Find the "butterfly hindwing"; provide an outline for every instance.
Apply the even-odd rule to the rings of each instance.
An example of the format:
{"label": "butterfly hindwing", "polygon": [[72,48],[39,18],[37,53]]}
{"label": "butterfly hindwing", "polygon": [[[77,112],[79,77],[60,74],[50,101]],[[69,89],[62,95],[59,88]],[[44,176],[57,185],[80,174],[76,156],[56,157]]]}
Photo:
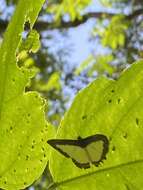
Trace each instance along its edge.
{"label": "butterfly hindwing", "polygon": [[103,159],[105,159],[106,154],[108,151],[108,140],[106,136],[99,134],[95,134],[97,135],[90,136],[86,138],[83,139],[79,138],[78,140],[64,139],[54,139],[46,141],[51,145],[51,146],[57,150],[66,157],[69,158],[71,158],[73,162],[77,167],[86,169],[90,167],[90,164],[93,164],[97,166]]}
{"label": "butterfly hindwing", "polygon": [[109,143],[107,137],[103,135],[99,134],[98,134],[96,135],[95,135],[88,137],[85,139],[86,149],[87,150],[90,157],[92,163],[96,166],[106,158],[106,153],[107,155]]}

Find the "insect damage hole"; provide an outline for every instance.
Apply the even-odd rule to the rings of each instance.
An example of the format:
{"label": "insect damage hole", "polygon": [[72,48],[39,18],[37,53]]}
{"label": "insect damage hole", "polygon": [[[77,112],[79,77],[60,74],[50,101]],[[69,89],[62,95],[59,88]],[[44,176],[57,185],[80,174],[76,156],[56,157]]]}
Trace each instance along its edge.
{"label": "insect damage hole", "polygon": [[26,115],[29,117],[32,115],[29,113]]}
{"label": "insect damage hole", "polygon": [[16,173],[16,169],[14,169],[13,172]]}
{"label": "insect damage hole", "polygon": [[5,179],[4,184],[7,184],[7,181]]}
{"label": "insect damage hole", "polygon": [[123,138],[126,139],[127,139],[128,135],[127,133],[124,133]]}
{"label": "insect damage hole", "polygon": [[140,119],[136,118],[136,125],[139,125],[139,120]]}
{"label": "insect damage hole", "polygon": [[41,148],[42,152],[44,152],[45,151],[44,147]]}
{"label": "insect damage hole", "polygon": [[121,101],[121,100],[119,97],[117,101],[118,103],[119,105]]}
{"label": "insect damage hole", "polygon": [[82,121],[83,120],[87,119],[87,115],[83,115],[82,117]]}
{"label": "insect damage hole", "polygon": [[32,144],[31,149],[34,149],[36,147],[33,145]]}
{"label": "insect damage hole", "polygon": [[112,148],[112,152],[115,152],[116,149],[114,145]]}
{"label": "insect damage hole", "polygon": [[26,160],[29,160],[29,156],[27,154],[26,156]]}
{"label": "insect damage hole", "polygon": [[10,125],[10,131],[12,134],[13,129],[12,125],[11,127]]}
{"label": "insect damage hole", "polygon": [[14,84],[16,80],[14,79],[16,78],[12,78],[12,81]]}

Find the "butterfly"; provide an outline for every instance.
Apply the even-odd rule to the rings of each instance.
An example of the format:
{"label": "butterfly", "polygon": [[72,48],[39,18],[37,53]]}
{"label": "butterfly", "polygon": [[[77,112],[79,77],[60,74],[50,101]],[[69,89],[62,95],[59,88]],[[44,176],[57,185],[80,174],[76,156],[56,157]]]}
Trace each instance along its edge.
{"label": "butterfly", "polygon": [[95,135],[89,136],[85,138],[83,138],[79,137],[77,140],[67,139],[52,139],[47,141],[48,144],[58,151],[63,155],[68,158],[71,158],[73,162],[77,167],[87,169],[85,168],[90,168],[91,163],[92,164],[96,166],[98,166],[105,158],[106,160],[106,155],[108,151],[109,147],[109,142],[106,136],[101,134],[97,134]]}

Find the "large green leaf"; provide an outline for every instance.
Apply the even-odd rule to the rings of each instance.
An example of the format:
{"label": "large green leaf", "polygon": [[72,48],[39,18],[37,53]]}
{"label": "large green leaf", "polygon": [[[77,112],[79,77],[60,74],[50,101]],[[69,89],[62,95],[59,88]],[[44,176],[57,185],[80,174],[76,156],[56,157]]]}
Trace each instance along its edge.
{"label": "large green leaf", "polygon": [[105,134],[109,140],[109,151],[107,154],[107,159],[102,162],[104,163],[97,167],[93,166],[88,169],[80,169],[73,164],[72,160],[65,157],[55,150],[52,151],[50,162],[50,169],[54,179],[55,183],[52,187],[57,186],[62,190],[77,190],[81,189],[99,190],[139,190],[143,189],[143,145],[143,72],[143,61],[133,64],[131,68],[127,70],[123,73],[118,81],[110,80],[103,77],[96,80],[78,94],[74,100],[73,104],[63,120],[57,134],[57,138],[70,139],[77,139],[78,136],[85,137],[96,134]]}
{"label": "large green leaf", "polygon": [[43,4],[44,0],[20,0],[14,15],[11,21],[5,34],[4,39],[0,51],[0,164],[0,188],[11,190],[21,189],[27,186],[40,176],[44,169],[47,163],[48,157],[48,148],[46,144],[47,137],[51,135],[52,131],[50,126],[46,122],[44,114],[44,109],[45,103],[43,99],[35,92],[24,92],[25,87],[28,82],[31,75],[30,71],[23,68],[18,68],[16,64],[16,55],[17,49],[21,39],[21,34],[23,31],[24,22],[29,21],[32,27]]}

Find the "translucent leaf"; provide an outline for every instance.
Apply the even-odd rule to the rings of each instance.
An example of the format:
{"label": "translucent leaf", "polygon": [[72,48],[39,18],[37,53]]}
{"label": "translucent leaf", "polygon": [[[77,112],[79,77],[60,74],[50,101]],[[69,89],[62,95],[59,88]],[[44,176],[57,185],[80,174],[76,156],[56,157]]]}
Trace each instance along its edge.
{"label": "translucent leaf", "polygon": [[81,63],[79,67],[77,67],[76,71],[75,69],[75,74],[78,75],[90,65],[94,60],[95,59],[93,55],[89,55],[86,60]]}
{"label": "translucent leaf", "polygon": [[37,86],[35,87],[41,91],[46,91],[55,90],[59,91],[61,88],[60,80],[60,76],[59,72],[54,72],[50,77],[46,84],[37,83],[39,84],[35,85]]}
{"label": "translucent leaf", "polygon": [[35,21],[40,10],[44,0],[21,0],[18,4],[17,8],[5,34],[4,39],[0,51],[0,58],[1,62],[0,67],[0,164],[0,188],[5,189],[11,190],[22,189],[29,185],[40,176],[44,169],[47,163],[48,157],[48,148],[46,142],[48,137],[52,136],[52,129],[45,119],[44,113],[45,101],[35,92],[29,92],[25,93],[24,90],[31,76],[31,71],[23,67],[19,68],[16,64],[16,56],[17,49],[21,39],[21,34],[23,30],[24,23],[28,20],[32,27]]}
{"label": "translucent leaf", "polygon": [[126,35],[126,30],[128,29],[129,23],[130,22],[126,21],[125,17],[122,15],[116,15],[118,16],[114,16],[111,21],[107,28],[106,27],[105,31],[99,34],[102,38],[102,43],[104,46],[108,46],[112,48],[112,49],[116,49],[119,46],[124,46]]}
{"label": "translucent leaf", "polygon": [[27,38],[22,42],[20,48],[19,46],[19,51],[23,51],[24,50],[26,51],[35,53],[39,50],[40,46],[39,35],[37,31],[36,30],[32,30],[32,32],[31,30]]}
{"label": "translucent leaf", "polygon": [[59,21],[60,17],[66,14],[69,14],[70,17],[73,22],[76,18],[80,18],[81,12],[93,1],[89,0],[69,0],[71,1],[67,0],[63,0],[62,2],[58,3],[49,4],[49,6],[47,8],[47,12],[55,15],[55,21]]}
{"label": "translucent leaf", "polygon": [[98,72],[99,74],[108,73],[110,75],[112,75],[115,69],[114,68],[110,63],[112,62],[114,57],[110,54],[108,56],[108,54],[106,55],[99,55],[96,57],[96,61],[91,68],[90,70],[89,68],[88,75],[91,76],[95,71]]}
{"label": "translucent leaf", "polygon": [[89,189],[92,190],[112,190],[116,189],[120,190],[133,189],[142,189],[143,185],[142,175],[143,171],[143,151],[142,147],[143,143],[143,73],[143,62],[141,61],[132,65],[131,68],[125,71],[117,81],[107,79],[102,77],[96,80],[78,94],[75,99],[70,109],[62,121],[57,134],[57,139],[77,139],[79,135],[81,138],[96,134],[105,134],[109,141],[109,150],[104,161],[98,167],[91,165],[91,168],[87,169],[81,169],[75,166],[71,159],[64,156],[55,150],[52,149],[52,154],[50,160],[50,169],[54,179],[55,183],[52,187],[56,186],[61,190],[67,190],[71,189],[78,190],[80,189],[85,190]]}

